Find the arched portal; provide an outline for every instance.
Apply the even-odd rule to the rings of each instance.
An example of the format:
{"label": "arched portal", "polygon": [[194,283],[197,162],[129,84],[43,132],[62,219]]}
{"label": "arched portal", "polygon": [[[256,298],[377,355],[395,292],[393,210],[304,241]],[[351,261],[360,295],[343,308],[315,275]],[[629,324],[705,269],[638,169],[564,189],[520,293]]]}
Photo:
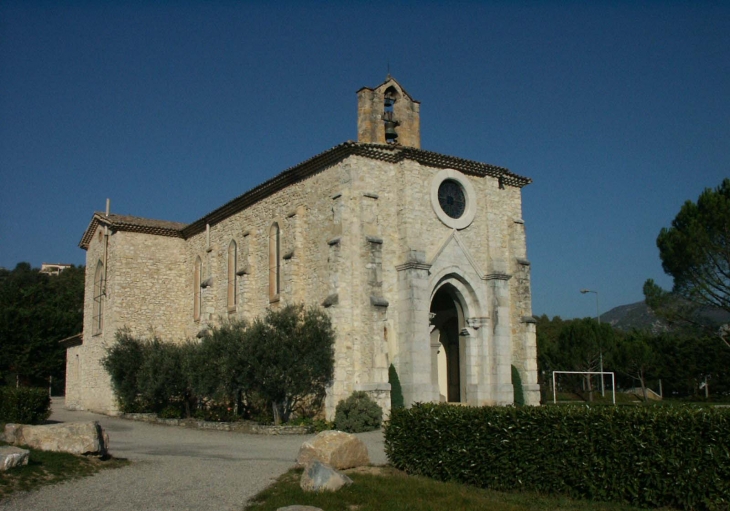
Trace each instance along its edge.
{"label": "arched portal", "polygon": [[465,371],[465,344],[461,334],[465,324],[463,307],[458,297],[458,291],[450,284],[444,284],[437,290],[432,299],[430,308],[431,320],[431,335],[432,379],[434,384],[438,383],[438,389],[441,401],[450,402],[466,402],[465,389],[466,382]]}

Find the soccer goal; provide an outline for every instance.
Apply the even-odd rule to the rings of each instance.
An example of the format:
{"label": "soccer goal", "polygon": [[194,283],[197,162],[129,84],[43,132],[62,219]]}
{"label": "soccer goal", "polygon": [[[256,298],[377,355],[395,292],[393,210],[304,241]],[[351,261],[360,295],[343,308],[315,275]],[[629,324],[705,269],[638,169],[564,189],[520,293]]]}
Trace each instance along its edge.
{"label": "soccer goal", "polygon": [[557,404],[557,394],[556,375],[559,374],[587,375],[609,375],[611,378],[612,398],[614,406],[616,403],[616,399],[615,376],[614,372],[588,371],[553,371],[552,375],[552,379],[553,397],[554,404]]}

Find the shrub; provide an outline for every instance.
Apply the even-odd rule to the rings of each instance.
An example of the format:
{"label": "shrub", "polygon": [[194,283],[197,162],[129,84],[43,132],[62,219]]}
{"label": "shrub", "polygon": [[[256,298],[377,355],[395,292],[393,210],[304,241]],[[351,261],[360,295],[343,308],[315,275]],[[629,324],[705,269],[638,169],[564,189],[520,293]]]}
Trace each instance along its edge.
{"label": "shrub", "polygon": [[190,371],[193,389],[197,395],[202,396],[210,400],[240,409],[242,405],[243,396],[248,393],[248,386],[245,376],[247,363],[246,356],[246,335],[247,323],[240,321],[232,321],[207,329],[204,333],[194,355],[194,366]]}
{"label": "shrub", "polygon": [[116,341],[113,346],[107,349],[107,354],[102,360],[102,365],[110,375],[113,389],[121,410],[125,412],[134,412],[143,411],[139,398],[138,372],[144,361],[144,342],[134,337],[128,329],[120,329],[115,336]]}
{"label": "shrub", "polygon": [[367,393],[361,391],[357,391],[345,400],[339,402],[336,408],[335,421],[335,429],[352,433],[371,431],[379,428],[382,421],[382,408],[370,398]]}
{"label": "shrub", "polygon": [[178,419],[182,418],[183,414],[182,410],[179,406],[175,406],[169,405],[161,410],[161,411],[157,413],[158,417],[162,419]]}
{"label": "shrub", "polygon": [[525,403],[521,377],[519,371],[513,364],[511,367],[511,372],[513,388],[514,404],[517,406],[523,406]]}
{"label": "shrub", "polygon": [[102,363],[111,376],[112,386],[123,412],[161,412],[171,407],[184,410],[186,416],[202,416],[209,420],[237,420],[240,416],[255,417],[268,421],[286,421],[295,409],[299,416],[312,417],[321,411],[326,385],[332,380],[334,365],[334,333],[327,315],[320,310],[291,305],[275,311],[249,325],[242,322],[229,322],[206,330],[200,341],[181,344],[167,343],[158,338],[146,339],[134,337],[127,328],[117,332],[115,344],[110,347]]}
{"label": "shrub", "polygon": [[269,310],[264,319],[258,318],[245,330],[245,367],[243,375],[250,389],[271,405],[275,424],[288,420],[293,410],[299,409],[305,403],[312,413],[319,411],[325,395],[326,385],[332,380],[334,369],[334,332],[329,318],[325,312],[314,308],[306,308],[301,305],[289,305],[279,310]]}
{"label": "shrub", "polygon": [[185,346],[162,342],[159,338],[156,337],[143,343],[143,359],[137,373],[137,381],[140,399],[144,407],[154,412],[158,412],[177,404],[186,402],[189,394],[188,376],[185,370]]}
{"label": "shrub", "polygon": [[404,398],[402,392],[402,388],[399,379],[398,374],[393,364],[391,364],[389,368],[389,382],[391,385],[391,409],[396,408],[404,408]]}
{"label": "shrub", "polygon": [[50,407],[51,401],[47,389],[40,388],[14,387],[0,387],[0,423],[41,424],[51,415]]}
{"label": "shrub", "polygon": [[730,410],[702,408],[636,407],[492,407],[472,408],[417,403],[413,408],[393,410],[385,429],[385,447],[390,463],[401,470],[442,480],[451,480],[497,490],[525,490],[602,501],[626,502],[644,507],[666,506],[685,509],[726,509],[730,500]]}

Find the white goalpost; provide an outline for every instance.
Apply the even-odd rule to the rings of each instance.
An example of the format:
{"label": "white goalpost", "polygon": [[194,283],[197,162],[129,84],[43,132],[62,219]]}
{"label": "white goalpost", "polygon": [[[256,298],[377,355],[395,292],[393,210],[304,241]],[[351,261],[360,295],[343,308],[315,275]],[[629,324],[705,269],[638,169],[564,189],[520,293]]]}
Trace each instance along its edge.
{"label": "white goalpost", "polygon": [[612,397],[614,406],[616,403],[615,376],[614,372],[588,371],[553,371],[552,375],[553,397],[554,404],[557,404],[556,376],[556,374],[569,374],[592,375],[610,375],[611,377]]}

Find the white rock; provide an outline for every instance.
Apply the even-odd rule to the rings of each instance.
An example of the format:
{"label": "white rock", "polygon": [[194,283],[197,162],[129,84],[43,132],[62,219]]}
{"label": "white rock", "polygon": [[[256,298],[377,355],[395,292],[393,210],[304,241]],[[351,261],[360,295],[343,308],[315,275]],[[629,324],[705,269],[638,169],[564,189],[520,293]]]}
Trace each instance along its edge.
{"label": "white rock", "polygon": [[353,481],[347,476],[328,465],[314,460],[312,463],[306,466],[300,481],[300,487],[305,491],[309,492],[332,491],[336,491],[344,486],[352,484]]}
{"label": "white rock", "polygon": [[18,466],[27,465],[28,463],[30,451],[28,450],[10,446],[0,446],[0,471],[5,471]]}

